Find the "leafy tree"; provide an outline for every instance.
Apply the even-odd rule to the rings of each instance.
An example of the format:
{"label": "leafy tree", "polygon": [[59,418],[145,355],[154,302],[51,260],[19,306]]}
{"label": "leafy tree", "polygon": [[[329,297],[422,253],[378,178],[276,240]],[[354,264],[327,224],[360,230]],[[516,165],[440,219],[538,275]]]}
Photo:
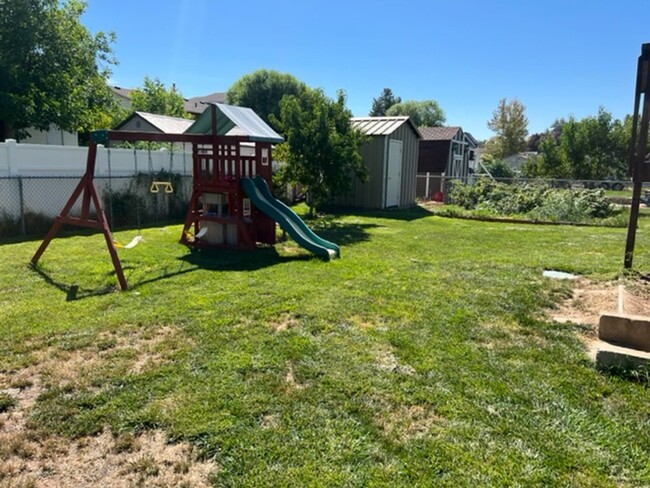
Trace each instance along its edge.
{"label": "leafy tree", "polygon": [[444,112],[437,102],[433,100],[428,100],[418,101],[411,100],[398,103],[392,106],[387,110],[386,115],[393,116],[405,115],[410,117],[416,127],[438,127],[444,125],[446,118]]}
{"label": "leafy tree", "polygon": [[369,116],[385,116],[389,108],[396,104],[401,103],[401,97],[395,97],[391,89],[389,88],[384,88],[380,96],[376,98],[373,98],[372,107]]}
{"label": "leafy tree", "polygon": [[528,119],[525,115],[525,106],[516,99],[509,102],[504,98],[500,102],[492,117],[487,123],[488,127],[496,134],[488,145],[488,150],[498,159],[500,159],[521,152],[526,147],[526,143]]}
{"label": "leafy tree", "polygon": [[141,111],[155,114],[186,118],[191,118],[184,108],[184,98],[176,89],[174,85],[168,90],[158,78],[152,79],[146,76],[143,84],[143,88],[132,90],[131,95],[131,101],[132,109],[136,111]]}
{"label": "leafy tree", "polygon": [[526,145],[525,150],[529,152],[538,152],[539,148],[539,144],[541,140],[544,135],[543,133],[535,133],[531,135],[530,135],[526,142]]}
{"label": "leafy tree", "polygon": [[299,182],[305,185],[308,197],[307,202],[310,208],[310,215],[331,197],[349,192],[352,185],[352,175],[364,181],[367,177],[367,171],[357,150],[365,137],[357,130],[352,128],[350,123],[351,113],[346,106],[345,92],[339,91],[336,100],[330,100],[321,89],[305,89],[301,95],[286,95],[280,102],[280,119],[272,118],[274,123],[284,135],[286,141],[278,147],[276,153],[278,159],[286,163],[283,169],[283,179],[288,182],[295,183]]}
{"label": "leafy tree", "polygon": [[292,75],[272,70],[261,69],[252,73],[245,75],[235,82],[228,90],[226,96],[228,103],[253,109],[265,122],[271,123],[271,113],[276,119],[280,117],[280,101],[286,95],[300,96],[307,89],[306,85]]}
{"label": "leafy tree", "polygon": [[631,117],[627,117],[622,121],[613,119],[612,115],[601,107],[596,116],[590,116],[580,120],[571,117],[567,120],[556,121],[542,139],[539,145],[540,157],[525,169],[528,176],[535,176],[589,180],[598,180],[613,177],[623,178],[626,173],[627,167],[627,152],[629,147],[631,134]]}
{"label": "leafy tree", "polygon": [[115,39],[114,34],[100,32],[93,35],[79,22],[87,4],[81,0],[0,0],[0,140],[10,137],[25,137],[30,127],[45,131],[53,124],[61,129],[69,131],[82,131],[101,127],[115,102],[106,82],[110,74],[110,66],[117,63],[112,55],[111,44]]}
{"label": "leafy tree", "polygon": [[530,159],[522,165],[521,171],[524,177],[537,177],[546,178],[567,179],[572,177],[570,167],[566,155],[561,149],[552,131],[548,131],[541,139],[538,147],[539,151],[538,156]]}
{"label": "leafy tree", "polygon": [[501,179],[510,179],[515,177],[515,172],[504,161],[500,160],[496,160],[485,163],[479,170],[479,174],[483,174],[485,172],[489,172],[490,176],[494,178]]}

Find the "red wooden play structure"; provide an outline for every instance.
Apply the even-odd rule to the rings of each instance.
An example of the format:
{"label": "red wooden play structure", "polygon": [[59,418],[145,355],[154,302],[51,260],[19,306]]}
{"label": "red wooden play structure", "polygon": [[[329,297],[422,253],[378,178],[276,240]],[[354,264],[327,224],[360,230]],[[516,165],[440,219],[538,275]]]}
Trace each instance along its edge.
{"label": "red wooden play structure", "polygon": [[[63,224],[96,229],[103,233],[115,270],[120,288],[125,291],[127,283],[103,207],[94,182],[94,177],[98,144],[106,145],[114,141],[145,141],[190,143],[192,147],[193,175],[192,193],[180,240],[184,245],[200,247],[227,247],[254,251],[256,242],[275,244],[275,221],[250,204],[240,184],[243,178],[261,177],[270,187],[272,170],[272,143],[282,142],[282,138],[271,129],[250,109],[214,104],[188,129],[189,133],[177,134],[119,131],[98,131],[93,133],[89,145],[85,173],[34,255],[31,263],[36,264]],[[81,197],[81,215],[71,216],[71,211]]]}

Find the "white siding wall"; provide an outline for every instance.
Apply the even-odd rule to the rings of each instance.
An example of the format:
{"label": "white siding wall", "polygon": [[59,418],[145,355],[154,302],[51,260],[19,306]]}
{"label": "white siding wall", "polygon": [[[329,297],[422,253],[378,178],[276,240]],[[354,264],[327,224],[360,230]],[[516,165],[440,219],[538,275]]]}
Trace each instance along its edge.
{"label": "white siding wall", "polygon": [[29,144],[59,145],[72,146],[78,146],[78,139],[77,134],[64,131],[53,126],[52,125],[48,131],[41,131],[34,129],[28,129],[30,136],[22,140],[21,142]]}

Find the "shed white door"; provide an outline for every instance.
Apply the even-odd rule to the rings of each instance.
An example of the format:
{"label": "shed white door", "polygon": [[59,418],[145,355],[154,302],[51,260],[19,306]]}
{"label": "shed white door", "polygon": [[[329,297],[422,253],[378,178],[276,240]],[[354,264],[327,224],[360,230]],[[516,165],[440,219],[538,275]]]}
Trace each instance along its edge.
{"label": "shed white door", "polygon": [[387,175],[386,194],[386,207],[399,206],[400,200],[402,161],[402,148],[403,142],[400,140],[396,140],[390,139],[389,142]]}

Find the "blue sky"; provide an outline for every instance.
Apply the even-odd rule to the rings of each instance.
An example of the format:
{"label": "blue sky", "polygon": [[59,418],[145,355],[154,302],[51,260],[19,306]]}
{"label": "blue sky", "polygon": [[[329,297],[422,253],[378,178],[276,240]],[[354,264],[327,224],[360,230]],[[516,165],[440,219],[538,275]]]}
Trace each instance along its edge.
{"label": "blue sky", "polygon": [[357,116],[367,115],[373,99],[387,86],[404,100],[435,99],[445,111],[448,125],[459,125],[481,140],[492,136],[486,124],[501,98],[518,98],[526,107],[530,133],[544,131],[558,117],[594,115],[601,105],[619,119],[632,111],[637,57],[643,42],[650,42],[650,0],[546,0],[542,1],[416,0],[402,2],[339,0],[266,1],[174,0],[90,0],[82,21],[91,31],[114,31],[118,37],[114,49],[119,65],[113,68],[113,84],[128,88],[140,87],[145,76],[157,77],[169,87],[173,82],[186,98],[227,90],[239,77],[262,67],[290,73],[313,87],[321,87],[332,97],[339,88],[347,92],[349,109]]}

